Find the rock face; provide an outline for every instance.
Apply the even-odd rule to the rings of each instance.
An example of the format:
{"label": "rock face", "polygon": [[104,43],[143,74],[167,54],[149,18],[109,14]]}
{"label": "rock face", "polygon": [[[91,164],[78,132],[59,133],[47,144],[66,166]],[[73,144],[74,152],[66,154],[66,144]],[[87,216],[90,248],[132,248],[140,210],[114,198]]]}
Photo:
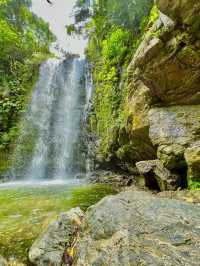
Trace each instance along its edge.
{"label": "rock face", "polygon": [[43,233],[35,242],[31,248],[29,252],[29,259],[34,265],[41,266],[61,266],[63,259],[63,255],[65,251],[70,245],[73,239],[76,235],[79,229],[84,216],[83,212],[78,208],[69,211],[69,212],[61,214],[57,221],[51,223],[46,232]]}
{"label": "rock face", "polygon": [[[184,184],[187,174],[189,186],[194,180],[195,184],[199,182],[199,169],[197,165],[200,160],[199,153],[197,148],[191,148],[200,138],[200,46],[199,35],[200,22],[199,18],[200,4],[199,0],[157,0],[158,12],[158,18],[149,30],[145,35],[142,42],[135,53],[132,61],[129,66],[128,71],[127,85],[129,93],[124,107],[126,115],[126,125],[125,130],[127,135],[131,137],[126,145],[119,148],[118,155],[124,155],[122,151],[126,148],[125,159],[127,153],[137,154],[136,158],[132,154],[132,162],[142,161],[147,160],[147,165],[151,159],[159,159],[164,167],[161,176],[165,176],[167,171],[177,172],[182,178],[182,184]],[[157,156],[154,155],[154,150],[157,150]],[[163,190],[163,185],[159,188]]]}
{"label": "rock face", "polygon": [[199,183],[199,171],[198,164],[200,160],[199,146],[198,142],[197,142],[200,136],[200,105],[179,106],[156,108],[152,109],[149,113],[149,117],[150,127],[149,134],[153,144],[158,147],[157,156],[164,166],[171,170],[175,169],[177,170],[186,169],[186,163],[189,169],[188,172],[188,184],[194,181]]}
{"label": "rock face", "polygon": [[[162,104],[172,105],[181,104],[195,104],[200,103],[200,91],[199,87],[200,75],[199,67],[200,61],[200,55],[198,37],[195,35],[194,28],[199,32],[196,27],[196,21],[200,27],[200,23],[197,16],[200,5],[198,0],[187,1],[183,0],[178,1],[176,0],[160,0],[158,3],[158,7],[162,12],[159,19],[146,35],[138,50],[135,55],[131,64],[133,68],[138,70],[135,73],[136,77],[143,81],[145,85],[149,88],[153,95],[157,97]],[[173,23],[167,23],[166,20],[162,13],[163,13],[174,20],[174,25],[169,27],[169,25],[173,25]]]}
{"label": "rock face", "polygon": [[[199,186],[199,169],[196,164],[200,161],[198,149],[194,148],[188,149],[200,140],[200,23],[199,15],[200,11],[200,0],[156,0],[158,11],[151,18],[147,30],[128,67],[126,80],[122,82],[119,88],[123,99],[119,109],[119,117],[112,117],[116,122],[111,131],[107,125],[110,135],[105,145],[108,153],[102,156],[116,159],[117,165],[114,160],[114,165],[121,166],[128,165],[128,169],[135,166],[135,163],[142,161],[150,161],[158,159],[164,165],[162,176],[166,175],[166,171],[171,171],[170,176],[177,173],[182,179],[183,187],[187,182],[190,187]],[[191,159],[190,152],[195,153],[195,162]],[[112,101],[108,103],[112,105]]]}
{"label": "rock face", "polygon": [[199,14],[200,10],[200,2],[197,0],[181,0],[177,1],[165,0],[157,0],[157,4],[160,10],[177,22],[184,24],[193,28],[193,30],[199,29],[200,25],[200,21],[197,18],[197,14]]}
{"label": "rock face", "polygon": [[[127,85],[132,92],[132,95],[128,97],[124,106],[126,117],[126,124],[124,129],[119,132],[119,145],[120,147],[116,153],[118,158],[123,161],[127,161],[131,162],[141,160],[150,159],[154,159],[156,156],[156,152],[150,140],[148,132],[149,124],[148,117],[148,113],[150,109],[153,102],[150,92],[149,88],[145,86],[143,82],[139,81],[140,82],[133,81],[130,76],[130,81],[127,81]],[[131,72],[131,68],[127,71]]]}
{"label": "rock face", "polygon": [[192,106],[178,106],[158,108],[152,109],[149,113],[150,130],[149,133],[151,139],[154,145],[160,146],[161,145],[172,145],[174,144],[182,146],[187,146],[199,138],[200,126],[200,105],[196,105]]}
{"label": "rock face", "polygon": [[95,266],[99,265],[120,266],[129,265],[133,266],[140,265],[158,265],[162,266],[166,265],[171,266],[177,265],[188,266],[199,266],[200,256],[199,250],[200,246],[200,233],[199,226],[200,212],[199,207],[191,204],[175,200],[157,198],[145,192],[125,192],[114,196],[105,198],[87,211],[85,225],[78,244],[75,266]]}
{"label": "rock face", "polygon": [[192,144],[194,142],[199,139],[200,125],[200,105],[195,105],[193,106],[178,106],[158,108],[151,109],[149,113],[149,119],[150,125],[149,134],[153,144],[158,147],[158,151],[157,156],[163,163],[168,169],[178,168],[183,166],[185,148]]}
{"label": "rock face", "polygon": [[[126,174],[114,173],[106,171],[102,171],[98,172],[99,171],[95,172],[89,177],[89,181],[92,183],[107,184],[111,185],[116,188],[131,186],[134,182],[135,178],[134,175],[129,175],[129,176]],[[137,171],[137,169],[134,170]],[[138,175],[138,172],[137,173]]]}
{"label": "rock face", "polygon": [[174,190],[181,186],[181,177],[177,174],[172,174],[169,170],[164,167],[161,161],[157,160],[154,160],[150,161],[143,161],[136,163],[136,165],[141,175],[144,176],[145,180],[145,185],[151,189],[164,191],[167,190]]}

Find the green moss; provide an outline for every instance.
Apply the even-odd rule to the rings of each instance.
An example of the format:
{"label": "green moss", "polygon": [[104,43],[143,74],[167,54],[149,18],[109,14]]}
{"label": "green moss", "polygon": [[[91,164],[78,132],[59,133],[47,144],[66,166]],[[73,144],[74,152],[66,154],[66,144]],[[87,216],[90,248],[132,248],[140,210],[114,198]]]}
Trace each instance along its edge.
{"label": "green moss", "polygon": [[[126,83],[127,77],[127,68],[131,61],[134,53],[138,47],[141,41],[143,33],[145,30],[149,21],[149,14],[152,6],[152,2],[147,3],[142,1],[137,1],[134,3],[133,14],[137,13],[137,18],[133,16],[119,17],[117,11],[121,6],[121,1],[115,1],[115,5],[112,5],[110,1],[107,2],[100,2],[96,5],[92,19],[88,26],[89,34],[89,44],[87,50],[87,55],[93,66],[93,77],[95,92],[93,102],[94,111],[91,116],[90,119],[91,130],[99,137],[100,143],[99,152],[105,157],[115,154],[115,153],[119,148],[118,142],[120,129],[126,127],[127,117],[126,110],[124,110],[124,103],[129,94],[129,88]],[[154,20],[157,15],[155,6],[152,11],[150,20]],[[133,3],[128,1],[125,5],[129,5],[128,13],[132,7]],[[122,19],[125,23],[119,23]],[[109,16],[112,12],[112,18]],[[107,8],[110,10],[107,13]]]}
{"label": "green moss", "polygon": [[154,24],[157,20],[159,17],[159,11],[157,5],[154,5],[152,9],[151,10],[149,21],[149,23]]}
{"label": "green moss", "polygon": [[79,206],[83,211],[86,211],[88,207],[95,204],[96,203],[101,199],[106,196],[112,194],[116,194],[116,191],[110,186],[98,184],[94,185],[90,185],[88,186],[75,189],[72,192],[71,198],[68,202],[68,205],[72,208]]}
{"label": "green moss", "polygon": [[200,190],[200,180],[199,169],[199,165],[197,162],[197,166],[195,170],[194,164],[192,170],[190,168],[188,171],[188,175],[187,179],[188,183],[188,188],[191,190]]}
{"label": "green moss", "polygon": [[133,144],[132,146],[129,142],[129,144],[124,145],[119,148],[117,152],[117,154],[116,152],[118,158],[123,161],[127,161],[130,162],[135,160],[135,148]]}
{"label": "green moss", "polygon": [[9,158],[9,154],[4,151],[0,151],[0,177],[1,179],[1,175],[6,172],[9,168],[11,163],[10,162]]}
{"label": "green moss", "polygon": [[189,190],[200,190],[200,182],[198,181],[192,181],[189,177],[188,186]]}

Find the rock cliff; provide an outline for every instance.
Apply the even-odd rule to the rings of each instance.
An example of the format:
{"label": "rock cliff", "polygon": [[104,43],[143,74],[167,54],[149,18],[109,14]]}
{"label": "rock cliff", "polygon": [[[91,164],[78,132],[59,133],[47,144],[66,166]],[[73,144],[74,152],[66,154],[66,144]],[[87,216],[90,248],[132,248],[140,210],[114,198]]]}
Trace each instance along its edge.
{"label": "rock cliff", "polygon": [[[125,84],[125,89],[128,93],[123,104],[122,111],[125,115],[123,127],[118,130],[117,135],[113,133],[114,143],[111,145],[117,147],[109,156],[113,156],[122,161],[133,165],[139,161],[143,161],[143,166],[152,162],[152,160],[160,164],[160,171],[151,171],[147,174],[143,175],[147,185],[153,180],[157,183],[160,190],[176,189],[182,187],[198,188],[200,184],[200,150],[199,146],[200,134],[200,23],[199,15],[200,9],[200,2],[196,0],[187,1],[183,0],[178,1],[174,0],[159,0],[156,2],[158,10],[158,17],[152,24],[144,35],[142,41],[134,55],[132,60],[128,68],[128,74]],[[171,183],[168,187],[165,183]],[[173,175],[173,182],[170,181]],[[140,167],[139,172],[143,172]]]}

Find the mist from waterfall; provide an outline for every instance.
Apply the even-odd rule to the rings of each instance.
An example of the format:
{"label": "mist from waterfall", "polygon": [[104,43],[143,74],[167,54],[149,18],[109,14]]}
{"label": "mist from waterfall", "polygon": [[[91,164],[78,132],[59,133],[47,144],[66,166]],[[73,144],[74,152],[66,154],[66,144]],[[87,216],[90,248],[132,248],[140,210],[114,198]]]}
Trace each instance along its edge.
{"label": "mist from waterfall", "polygon": [[32,100],[28,111],[23,122],[23,127],[21,131],[21,135],[18,141],[18,147],[15,155],[16,161],[13,170],[13,176],[28,180],[61,179],[69,178],[78,173],[84,170],[84,166],[80,162],[84,161],[84,157],[80,143],[81,129],[81,121],[84,116],[84,111],[86,99],[84,76],[84,72],[85,60],[81,60],[77,58],[70,58],[68,59],[50,59],[46,62],[42,64],[40,71],[40,76],[32,96]]}

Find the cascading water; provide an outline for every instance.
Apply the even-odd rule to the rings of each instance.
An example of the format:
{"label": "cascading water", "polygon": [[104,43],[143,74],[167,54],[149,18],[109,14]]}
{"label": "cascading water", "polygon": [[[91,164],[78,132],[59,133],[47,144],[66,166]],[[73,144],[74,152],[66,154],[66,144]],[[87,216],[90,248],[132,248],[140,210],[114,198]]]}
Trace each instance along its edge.
{"label": "cascading water", "polygon": [[13,176],[21,177],[27,180],[62,179],[69,178],[82,170],[77,168],[77,161],[82,161],[80,146],[80,122],[83,114],[85,102],[84,69],[85,61],[72,56],[68,59],[62,60],[54,59],[50,59],[41,66],[39,80],[34,91],[29,109],[25,117],[24,126],[19,140],[18,147],[15,157],[20,162],[15,164],[13,171]]}

